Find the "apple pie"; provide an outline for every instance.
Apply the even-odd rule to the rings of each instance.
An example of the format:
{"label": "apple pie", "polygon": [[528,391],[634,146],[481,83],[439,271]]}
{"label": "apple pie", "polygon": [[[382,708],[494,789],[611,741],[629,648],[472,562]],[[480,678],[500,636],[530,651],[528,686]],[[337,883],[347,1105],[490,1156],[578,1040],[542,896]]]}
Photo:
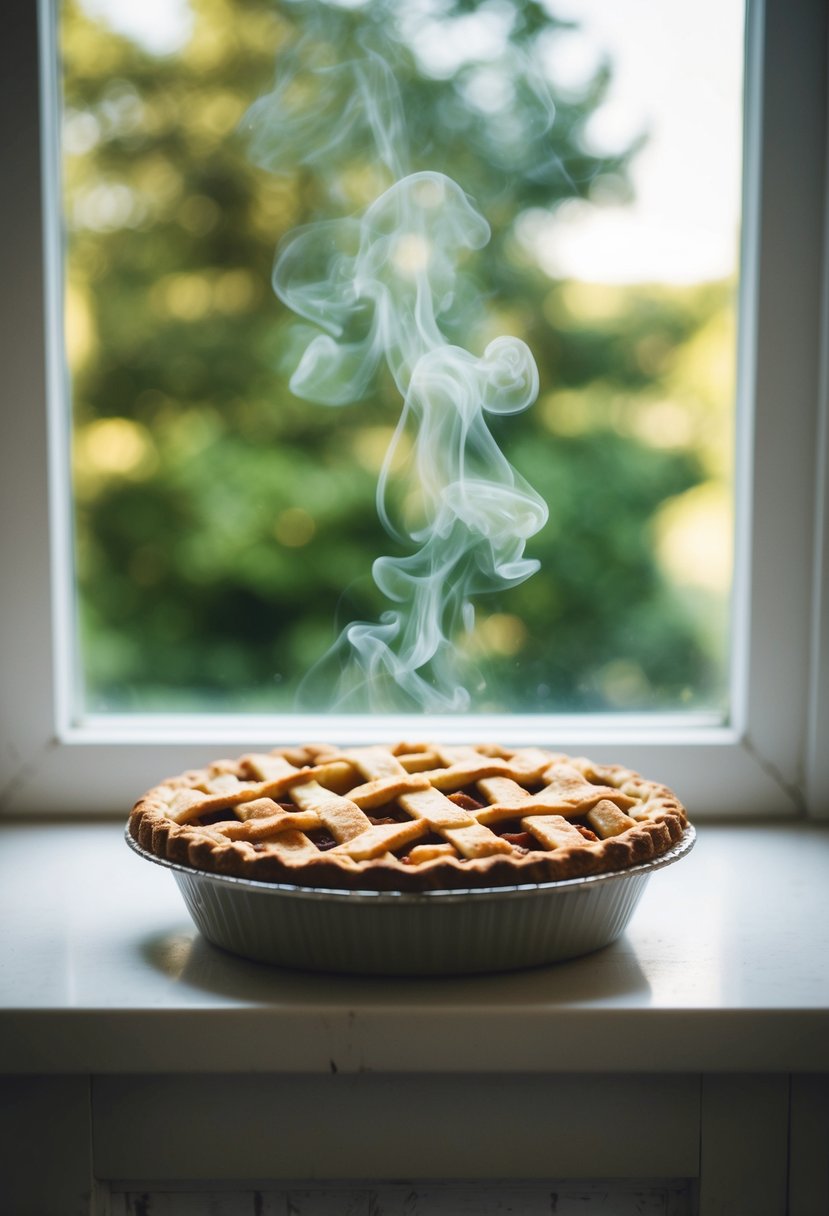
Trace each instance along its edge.
{"label": "apple pie", "polygon": [[139,799],[131,813],[128,831],[139,845],[156,856],[202,871],[265,882],[331,889],[421,891],[533,884],[624,870],[659,857],[679,841],[688,823],[684,808],[670,790],[619,765],[603,765],[538,748],[402,743],[338,749],[324,744],[247,753],[235,761],[222,760],[162,782]]}

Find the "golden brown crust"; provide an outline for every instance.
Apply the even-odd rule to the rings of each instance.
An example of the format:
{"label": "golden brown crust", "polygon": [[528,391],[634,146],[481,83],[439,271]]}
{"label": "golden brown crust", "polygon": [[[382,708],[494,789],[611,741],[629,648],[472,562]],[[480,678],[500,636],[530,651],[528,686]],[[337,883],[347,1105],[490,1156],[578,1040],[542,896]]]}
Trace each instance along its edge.
{"label": "golden brown crust", "polygon": [[[204,871],[267,882],[333,889],[420,891],[531,884],[618,871],[657,858],[679,841],[688,822],[684,809],[670,789],[619,765],[597,765],[585,759],[537,749],[504,749],[485,744],[473,749],[406,743],[392,747],[343,751],[327,746],[281,749],[262,755],[220,761],[163,782],[140,798],[129,816],[128,831],[137,844],[155,856]],[[359,806],[375,810],[387,791],[399,810],[399,796],[415,815],[424,798],[437,798],[433,788],[481,790],[480,781],[490,790],[511,787],[516,819],[536,837],[531,848],[508,844],[475,820],[479,811],[463,812],[467,825],[457,829],[454,808],[441,829],[444,837],[469,850],[467,855],[447,856],[445,847],[417,865],[388,852],[362,859],[351,843],[362,828],[352,820],[365,817]],[[311,822],[316,812],[292,805],[285,809],[273,799],[290,798],[289,787],[301,803],[311,802],[340,817],[339,846],[319,852],[294,824]],[[538,843],[551,837],[550,820],[560,815],[585,829],[580,842],[546,849]],[[511,803],[484,809],[483,819],[507,816]],[[486,834],[490,851],[478,856],[478,834]],[[259,841],[270,838],[292,843],[277,850]],[[232,826],[210,821],[223,814],[233,815]],[[447,811],[460,805],[440,794]],[[278,836],[280,816],[287,816],[284,834]],[[388,828],[376,828],[371,820],[372,840]],[[519,791],[514,779],[520,774],[524,784]],[[597,838],[591,827],[608,835]],[[234,838],[248,831],[251,839]],[[401,763],[408,769],[400,781]]]}

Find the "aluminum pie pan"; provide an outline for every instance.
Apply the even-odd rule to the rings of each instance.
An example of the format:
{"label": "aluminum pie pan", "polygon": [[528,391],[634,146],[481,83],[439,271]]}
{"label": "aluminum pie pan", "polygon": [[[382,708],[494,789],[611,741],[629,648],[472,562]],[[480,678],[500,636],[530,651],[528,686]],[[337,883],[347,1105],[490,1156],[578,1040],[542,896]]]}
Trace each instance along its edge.
{"label": "aluminum pie pan", "polygon": [[565,960],[597,950],[617,939],[626,929],[652,873],[682,859],[695,844],[696,830],[688,824],[679,841],[660,857],[624,870],[538,884],[418,893],[327,889],[264,882],[203,871],[153,855],[126,833],[127,844],[141,857],[171,871],[195,925],[207,940],[227,951],[258,962],[315,971],[371,975],[453,975],[514,970]]}

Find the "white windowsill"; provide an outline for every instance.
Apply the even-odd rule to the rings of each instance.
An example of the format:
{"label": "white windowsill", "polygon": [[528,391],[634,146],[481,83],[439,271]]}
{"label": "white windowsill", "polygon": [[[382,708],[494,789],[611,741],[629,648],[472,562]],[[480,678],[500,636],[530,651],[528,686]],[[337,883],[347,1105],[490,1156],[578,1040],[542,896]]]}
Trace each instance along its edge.
{"label": "white windowsill", "polygon": [[365,979],[292,972],[238,960],[208,945],[195,931],[170,875],[129,853],[118,823],[5,823],[0,834],[0,1073],[257,1072],[329,1073],[384,1072],[819,1072],[829,1069],[829,888],[829,825],[703,825],[689,858],[654,875],[624,937],[594,955],[537,970],[460,979]]}

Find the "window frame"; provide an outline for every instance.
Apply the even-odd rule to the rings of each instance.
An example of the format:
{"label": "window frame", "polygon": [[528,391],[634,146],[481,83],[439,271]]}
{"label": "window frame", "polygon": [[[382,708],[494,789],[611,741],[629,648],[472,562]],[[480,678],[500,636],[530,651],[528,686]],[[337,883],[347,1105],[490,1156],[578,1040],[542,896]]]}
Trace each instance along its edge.
{"label": "window frame", "polygon": [[9,173],[0,204],[7,269],[0,340],[5,382],[5,441],[0,447],[0,534],[7,572],[0,585],[0,665],[7,686],[0,710],[0,813],[122,814],[139,792],[161,776],[205,762],[216,755],[322,737],[344,743],[409,736],[536,742],[629,765],[674,787],[695,816],[829,815],[829,629],[827,493],[827,431],[829,276],[826,263],[826,13],[820,0],[748,0],[736,487],[736,560],[733,617],[732,716],[727,726],[706,715],[516,715],[474,718],[407,717],[373,721],[335,716],[240,716],[124,715],[72,721],[71,503],[67,461],[70,413],[62,346],[58,157],[57,0],[14,6],[0,52],[1,119]]}

